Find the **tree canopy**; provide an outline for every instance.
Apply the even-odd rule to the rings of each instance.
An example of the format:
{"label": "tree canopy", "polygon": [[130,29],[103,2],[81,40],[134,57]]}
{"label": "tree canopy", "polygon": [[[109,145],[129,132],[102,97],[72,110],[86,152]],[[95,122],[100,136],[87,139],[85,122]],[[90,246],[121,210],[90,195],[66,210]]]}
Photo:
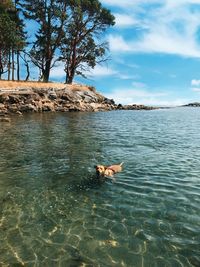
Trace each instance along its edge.
{"label": "tree canopy", "polygon": [[[24,64],[28,67],[29,60],[39,69],[40,75],[40,80],[48,83],[51,70],[55,65],[59,61],[64,63],[64,70],[66,73],[66,83],[72,83],[75,75],[81,75],[85,78],[85,71],[89,68],[94,68],[96,64],[100,63],[106,59],[107,44],[103,39],[103,34],[107,28],[114,25],[114,17],[108,9],[104,8],[98,0],[14,0],[16,1],[3,0],[0,5],[0,80],[3,73],[9,72],[7,78],[10,79],[10,74],[12,69],[12,79],[14,79],[14,72],[17,71],[17,77],[19,80],[20,58],[25,61],[20,63]],[[36,26],[34,27],[32,32],[25,33],[25,29],[29,20],[34,21]],[[29,57],[30,60],[25,59]]]}
{"label": "tree canopy", "polygon": [[[17,10],[15,6],[12,2],[8,0],[9,1],[3,1],[0,5],[0,79],[2,75],[3,74],[7,72],[8,74],[8,79],[10,79],[10,75],[12,71],[12,80],[14,80],[15,62],[15,58],[24,47],[25,45],[25,35],[23,22],[19,17],[18,11]],[[19,65],[18,63],[17,69],[19,70]]]}
{"label": "tree canopy", "polygon": [[70,1],[68,13],[69,13],[67,24],[65,26],[65,36],[61,45],[61,51],[62,55],[61,58],[64,62],[65,60],[66,83],[72,83],[75,74],[84,76],[84,71],[89,67],[94,68],[98,61],[103,60],[107,47],[105,42],[101,42],[98,38],[105,31],[107,27],[114,25],[114,17],[108,9],[103,8],[100,2],[96,0],[77,0],[73,1]]}
{"label": "tree canopy", "polygon": [[48,1],[38,0],[39,1],[32,0],[24,1],[23,5],[25,18],[35,20],[39,24],[39,28],[35,35],[35,40],[30,51],[30,55],[33,63],[40,69],[41,73],[41,79],[46,83],[49,79],[50,70],[54,65],[55,61],[55,54],[56,50],[60,46],[63,35],[63,26],[67,16],[66,11],[67,1],[56,1],[52,0]]}

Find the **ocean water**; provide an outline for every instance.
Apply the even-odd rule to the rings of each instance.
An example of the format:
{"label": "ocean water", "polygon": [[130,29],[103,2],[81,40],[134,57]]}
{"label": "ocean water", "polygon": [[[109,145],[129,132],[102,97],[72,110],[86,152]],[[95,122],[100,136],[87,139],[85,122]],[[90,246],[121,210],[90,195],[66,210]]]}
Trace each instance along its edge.
{"label": "ocean water", "polygon": [[[200,108],[176,108],[163,110],[145,111],[122,111],[91,113],[32,114],[12,118],[12,123],[0,123],[0,267],[26,266],[43,267],[59,266],[69,267],[86,266],[169,267],[200,266]],[[113,164],[124,161],[124,170],[115,176],[115,180],[97,181],[95,173],[94,164]]]}

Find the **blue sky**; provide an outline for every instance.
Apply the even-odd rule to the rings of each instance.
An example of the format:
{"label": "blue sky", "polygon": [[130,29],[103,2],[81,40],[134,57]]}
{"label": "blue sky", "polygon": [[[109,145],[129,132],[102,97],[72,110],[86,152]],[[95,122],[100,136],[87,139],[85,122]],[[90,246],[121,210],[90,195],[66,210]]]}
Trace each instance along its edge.
{"label": "blue sky", "polygon": [[[109,44],[110,52],[110,59],[105,65],[97,66],[88,75],[88,80],[76,78],[75,81],[95,86],[97,90],[106,96],[114,99],[117,103],[128,104],[135,103],[149,105],[179,105],[200,100],[200,0],[102,0],[101,2],[105,7],[109,8],[116,18],[116,25],[107,31],[105,37]],[[57,80],[64,81],[64,74],[61,66],[52,70],[51,80]]]}

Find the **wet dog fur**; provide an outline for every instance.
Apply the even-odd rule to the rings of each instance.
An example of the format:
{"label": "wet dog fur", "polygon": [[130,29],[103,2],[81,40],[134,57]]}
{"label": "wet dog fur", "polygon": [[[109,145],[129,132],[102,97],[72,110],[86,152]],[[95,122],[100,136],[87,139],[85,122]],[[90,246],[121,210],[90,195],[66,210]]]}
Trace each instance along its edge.
{"label": "wet dog fur", "polygon": [[97,176],[102,177],[104,177],[113,178],[114,174],[115,174],[122,171],[122,169],[123,161],[122,163],[114,165],[109,166],[99,165],[93,166],[95,167]]}

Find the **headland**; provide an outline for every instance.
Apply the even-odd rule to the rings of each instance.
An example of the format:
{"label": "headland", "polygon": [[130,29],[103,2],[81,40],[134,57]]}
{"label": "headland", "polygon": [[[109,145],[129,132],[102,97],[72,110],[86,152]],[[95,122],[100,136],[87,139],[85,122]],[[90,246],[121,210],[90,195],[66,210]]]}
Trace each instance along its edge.
{"label": "headland", "polygon": [[70,85],[61,83],[53,83],[31,82],[4,81],[0,80],[0,114],[2,118],[9,115],[16,114],[21,115],[28,112],[69,112],[73,111],[86,112],[109,111],[114,110],[142,110],[140,109],[149,110],[156,108],[142,105],[126,105],[116,104],[113,99],[109,99],[104,96],[96,91],[95,87],[78,84],[74,84]]}

